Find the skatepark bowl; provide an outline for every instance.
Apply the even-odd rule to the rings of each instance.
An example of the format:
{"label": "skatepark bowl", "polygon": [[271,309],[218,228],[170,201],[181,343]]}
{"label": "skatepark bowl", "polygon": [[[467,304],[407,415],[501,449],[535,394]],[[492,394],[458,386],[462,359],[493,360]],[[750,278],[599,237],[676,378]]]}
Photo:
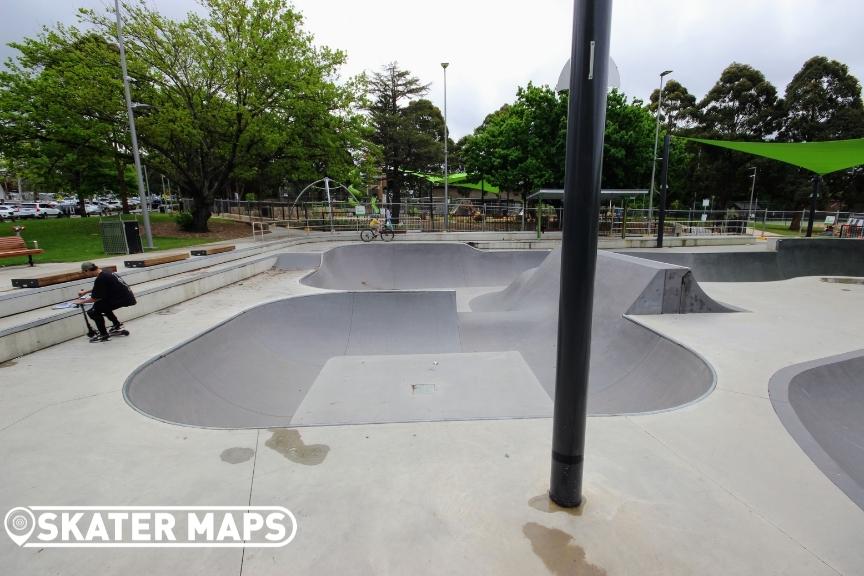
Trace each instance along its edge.
{"label": "skatepark bowl", "polygon": [[[129,377],[123,390],[128,402],[139,411],[166,422],[212,428],[258,428],[419,421],[550,417],[554,392],[560,251],[480,251],[466,245],[394,243],[338,246],[323,253],[318,267],[301,282],[317,292],[259,304],[147,362]],[[636,316],[646,314],[730,312],[704,294],[686,267],[602,251],[598,254],[588,411],[596,416],[664,411],[694,402],[709,393],[716,381],[712,369],[698,355],[638,324]],[[297,268],[291,254],[283,256],[276,267]],[[299,258],[308,269],[308,253]]]}
{"label": "skatepark bowl", "polygon": [[774,408],[784,425],[799,445],[822,471],[860,507],[864,509],[864,402],[864,386],[861,381],[864,370],[864,351],[858,351],[792,366],[777,372],[769,382],[769,394]]}

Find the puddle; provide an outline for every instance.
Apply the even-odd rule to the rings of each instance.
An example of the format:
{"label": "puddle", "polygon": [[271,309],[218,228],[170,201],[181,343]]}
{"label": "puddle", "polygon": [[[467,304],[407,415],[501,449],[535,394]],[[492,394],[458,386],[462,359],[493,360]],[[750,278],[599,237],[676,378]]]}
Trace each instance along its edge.
{"label": "puddle", "polygon": [[307,465],[318,465],[322,463],[326,457],[329,451],[329,446],[322,444],[305,445],[298,430],[290,429],[271,429],[272,437],[265,442],[265,446],[281,454],[290,461],[300,464]]}
{"label": "puddle", "polygon": [[551,574],[558,576],[606,576],[607,572],[603,569],[587,562],[584,549],[573,542],[573,537],[562,530],[547,527],[530,521],[523,526],[523,534],[531,541],[532,550],[542,561]]}
{"label": "puddle", "polygon": [[225,449],[220,455],[221,460],[230,464],[237,464],[249,461],[254,455],[254,450],[250,448],[236,447]]}
{"label": "puddle", "polygon": [[573,508],[566,508],[559,506],[551,500],[547,494],[543,494],[531,498],[528,502],[529,506],[544,513],[553,513],[560,512],[574,516],[581,516],[585,508],[587,500],[583,494],[581,506]]}

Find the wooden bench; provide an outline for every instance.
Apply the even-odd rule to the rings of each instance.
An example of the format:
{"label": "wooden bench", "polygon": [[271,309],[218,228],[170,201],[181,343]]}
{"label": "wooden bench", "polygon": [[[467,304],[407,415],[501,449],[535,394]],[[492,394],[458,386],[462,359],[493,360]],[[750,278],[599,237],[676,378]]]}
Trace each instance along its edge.
{"label": "wooden bench", "polygon": [[184,260],[189,258],[189,253],[181,253],[179,254],[173,254],[162,256],[147,258],[139,260],[133,260],[125,261],[124,264],[127,268],[140,268]]}
{"label": "wooden bench", "polygon": [[[16,288],[39,288],[51,285],[85,279],[94,277],[98,274],[94,271],[82,271],[78,271],[59,273],[31,278],[11,279],[12,286]],[[104,266],[102,270],[116,272],[117,266]]]}
{"label": "wooden bench", "polygon": [[232,251],[236,249],[234,245],[221,245],[219,246],[214,246],[201,249],[197,249],[191,250],[191,256],[205,256]]}
{"label": "wooden bench", "polygon": [[28,249],[25,240],[18,236],[12,236],[8,237],[0,237],[0,258],[10,258],[20,256],[27,256],[30,267],[34,266],[32,255],[36,254],[40,254],[45,251],[41,249]]}

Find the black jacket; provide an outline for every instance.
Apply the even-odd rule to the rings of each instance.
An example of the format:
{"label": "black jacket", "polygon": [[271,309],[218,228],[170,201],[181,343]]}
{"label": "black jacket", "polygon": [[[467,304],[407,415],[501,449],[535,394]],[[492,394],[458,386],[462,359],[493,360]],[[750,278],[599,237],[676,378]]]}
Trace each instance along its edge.
{"label": "black jacket", "polygon": [[137,302],[133,293],[126,283],[115,273],[103,269],[95,279],[91,295],[94,300],[104,301],[109,306],[113,308],[127,307],[135,305]]}

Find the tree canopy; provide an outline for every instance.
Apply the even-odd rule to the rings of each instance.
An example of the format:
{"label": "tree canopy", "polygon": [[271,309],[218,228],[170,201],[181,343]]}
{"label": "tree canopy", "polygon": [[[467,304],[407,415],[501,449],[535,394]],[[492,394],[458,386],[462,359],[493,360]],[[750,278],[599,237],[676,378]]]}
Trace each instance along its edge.
{"label": "tree canopy", "polygon": [[[123,4],[124,28],[134,100],[148,106],[136,119],[144,162],[168,176],[193,203],[194,229],[205,230],[213,198],[230,190],[277,188],[283,181],[311,181],[325,174],[344,180],[362,178],[375,149],[367,144],[368,126],[360,110],[364,91],[361,80],[338,81],[338,70],[345,60],[344,52],[314,45],[312,36],[302,29],[303,17],[284,0],[202,0],[206,15],[189,14],[183,21],[170,20],[142,1]],[[103,154],[97,144],[106,142],[126,158],[129,148],[116,43],[116,21],[113,12],[81,11],[89,31],[86,35],[74,28],[58,28],[19,45],[22,55],[1,80],[0,123],[4,130],[2,154],[27,160],[35,170],[43,171],[34,158],[48,158],[45,142],[73,147],[79,166],[91,166],[96,161],[80,154]],[[71,50],[78,60],[64,56],[83,39],[99,49]],[[41,148],[35,156],[23,153],[38,141]],[[57,81],[55,74],[74,75],[74,80]],[[62,72],[53,72],[53,61]]]}
{"label": "tree canopy", "polygon": [[423,84],[407,70],[401,69],[395,61],[384,66],[382,70],[373,74],[369,83],[370,101],[368,107],[370,122],[374,130],[370,139],[380,148],[382,170],[386,176],[393,209],[393,219],[398,222],[402,188],[408,172],[436,172],[442,169],[443,153],[444,120],[440,110],[428,100],[422,98],[428,91],[428,85]]}

